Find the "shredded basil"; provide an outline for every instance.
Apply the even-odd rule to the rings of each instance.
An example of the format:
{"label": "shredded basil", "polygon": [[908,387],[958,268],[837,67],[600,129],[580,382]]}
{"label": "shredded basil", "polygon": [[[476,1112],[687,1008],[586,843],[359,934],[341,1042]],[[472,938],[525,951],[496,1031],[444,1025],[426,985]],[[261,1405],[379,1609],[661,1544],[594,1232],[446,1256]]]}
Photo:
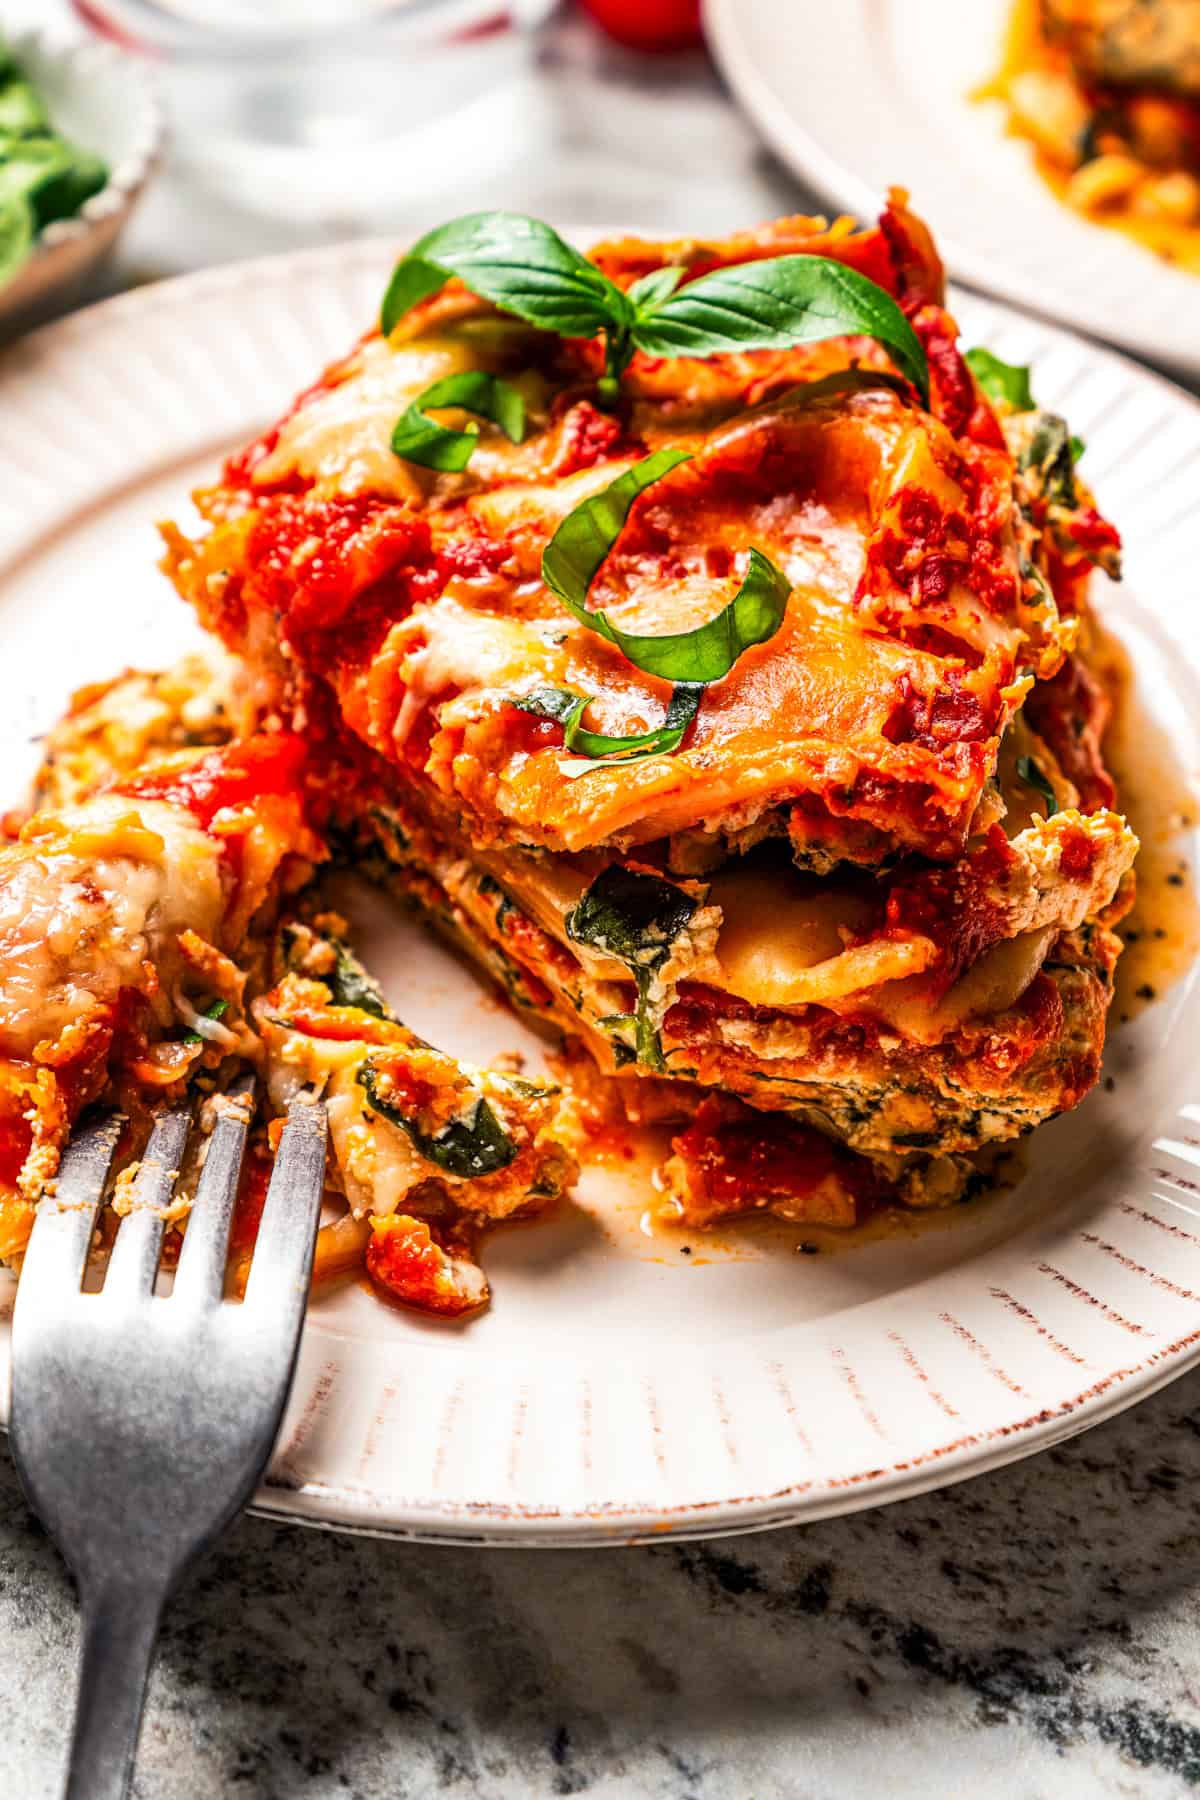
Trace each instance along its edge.
{"label": "shredded basil", "polygon": [[[202,1016],[211,1020],[220,1020],[229,1009],[229,1002],[224,999],[217,999],[206,1008]],[[187,1043],[204,1043],[208,1041],[203,1034],[194,1029],[190,1029],[183,1034],[182,1042]]]}
{"label": "shredded basil", "polygon": [[680,287],[685,272],[674,268],[653,271],[624,291],[543,222],[517,213],[485,212],[466,215],[427,233],[395,267],[381,306],[381,329],[388,335],[406,313],[455,276],[482,298],[535,326],[564,336],[605,337],[606,361],[601,394],[611,398],[635,349],[662,357],[709,356],[728,351],[779,348],[836,336],[865,335],[879,342],[929,405],[929,374],[926,353],[896,301],[869,278],[830,258],[801,254],[762,259],[716,270]]}
{"label": "shredded basil", "polygon": [[674,687],[663,722],[659,727],[635,736],[607,736],[584,729],[580,720],[593,698],[564,689],[542,688],[514,700],[513,704],[522,710],[556,721],[563,726],[565,748],[591,760],[589,767],[611,767],[642,759],[647,756],[670,753],[678,747],[698,710],[703,691],[703,684],[680,684]]}
{"label": "shredded basil", "polygon": [[391,439],[392,452],[408,461],[441,471],[459,471],[467,466],[478,439],[478,426],[473,423],[461,431],[442,424],[428,416],[427,408],[457,407],[492,421],[515,443],[521,443],[525,432],[525,405],[517,388],[496,376],[480,371],[463,371],[432,384],[408,408],[394,427]]}
{"label": "shredded basil", "polygon": [[356,1081],[363,1087],[369,1106],[384,1119],[404,1130],[422,1156],[449,1174],[461,1179],[473,1179],[493,1173],[508,1166],[517,1156],[517,1148],[502,1126],[486,1098],[479,1098],[469,1113],[450,1121],[436,1136],[423,1133],[415,1122],[386,1100],[379,1089],[379,1071],[366,1061],[357,1072]]}
{"label": "shredded basil", "polygon": [[659,635],[632,634],[615,625],[602,610],[591,611],[586,603],[590,585],[621,531],[636,496],[690,457],[686,452],[668,448],[644,459],[599,493],[582,502],[562,521],[543,554],[541,569],[546,584],[581,623],[613,643],[638,669],[676,683],[707,685],[726,676],[744,650],[772,637],[782,623],[790,590],[788,579],[760,552],[751,549],[747,573],[734,599],[713,619],[689,632]]}
{"label": "shredded basil", "polygon": [[1032,757],[1025,755],[1018,757],[1016,765],[1018,775],[1021,780],[1040,794],[1046,802],[1046,819],[1053,817],[1059,809],[1054,790],[1048,778],[1037,761]]}

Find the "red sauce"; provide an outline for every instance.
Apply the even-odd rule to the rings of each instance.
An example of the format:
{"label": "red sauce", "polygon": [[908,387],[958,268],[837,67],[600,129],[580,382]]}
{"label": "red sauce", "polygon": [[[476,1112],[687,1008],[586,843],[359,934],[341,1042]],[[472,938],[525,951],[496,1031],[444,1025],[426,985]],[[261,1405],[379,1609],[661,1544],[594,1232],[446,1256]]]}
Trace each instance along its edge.
{"label": "red sauce", "polygon": [[366,1256],[367,1269],[372,1281],[401,1303],[444,1316],[454,1316],[476,1309],[482,1299],[465,1295],[456,1284],[444,1250],[434,1241],[429,1225],[408,1215],[397,1215],[375,1221]]}
{"label": "red sauce", "polygon": [[561,444],[553,466],[553,474],[559,478],[591,467],[637,445],[625,442],[621,423],[613,414],[600,411],[587,399],[576,401],[565,414],[561,427]]}
{"label": "red sauce", "polygon": [[116,791],[185,807],[205,829],[223,808],[250,805],[265,795],[295,795],[305,760],[305,743],[290,733],[262,734],[244,743],[214,750],[184,769],[139,776],[117,787]]}
{"label": "red sauce", "polygon": [[243,1167],[230,1233],[229,1248],[231,1258],[238,1260],[250,1254],[256,1242],[274,1161],[266,1145],[260,1141],[252,1144]]}
{"label": "red sauce", "polygon": [[782,1114],[729,1118],[721,1101],[712,1098],[702,1101],[691,1126],[673,1141],[673,1149],[689,1166],[694,1181],[698,1179],[709,1202],[732,1210],[756,1202],[807,1196],[835,1171],[843,1182],[862,1198],[878,1185],[868,1165],[842,1151],[820,1133]]}
{"label": "red sauce", "polygon": [[32,1143],[32,1128],[27,1120],[18,1116],[0,1119],[0,1185],[13,1187]]}
{"label": "red sauce", "polygon": [[416,1118],[427,1109],[433,1098],[435,1090],[431,1084],[413,1072],[406,1062],[398,1056],[391,1059],[374,1057],[371,1065],[385,1078],[379,1088],[379,1097],[382,1102],[407,1118]]}

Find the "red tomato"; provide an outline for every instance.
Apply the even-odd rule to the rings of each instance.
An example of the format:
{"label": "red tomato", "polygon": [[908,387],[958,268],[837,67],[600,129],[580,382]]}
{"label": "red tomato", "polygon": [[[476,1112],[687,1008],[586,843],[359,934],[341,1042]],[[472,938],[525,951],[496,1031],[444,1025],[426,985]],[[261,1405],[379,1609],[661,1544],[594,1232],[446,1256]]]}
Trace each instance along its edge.
{"label": "red tomato", "polygon": [[670,51],[688,47],[701,41],[700,0],[583,0],[584,7],[608,34],[623,44],[643,51]]}

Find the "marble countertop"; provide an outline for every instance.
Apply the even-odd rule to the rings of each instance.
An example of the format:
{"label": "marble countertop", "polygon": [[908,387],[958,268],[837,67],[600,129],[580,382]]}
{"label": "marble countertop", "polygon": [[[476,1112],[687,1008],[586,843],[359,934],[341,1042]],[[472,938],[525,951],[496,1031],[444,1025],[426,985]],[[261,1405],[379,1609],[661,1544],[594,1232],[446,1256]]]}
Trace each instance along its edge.
{"label": "marble countertop", "polygon": [[[772,1796],[1018,1796],[1026,1800],[1180,1795],[1200,1782],[1200,1376],[1189,1377],[1131,1413],[1029,1462],[922,1499],[820,1525],[731,1540],[602,1551],[465,1550],[355,1539],[243,1519],[170,1607],[149,1699],[135,1791],[141,1800],[212,1800],[241,1792],[261,1800],[397,1800],[437,1794],[646,1796],[648,1800],[766,1800]],[[507,204],[573,222],[716,230],[811,203],[738,118],[700,56],[650,66],[601,51],[580,24],[565,24],[545,39],[534,81],[543,102],[527,140],[474,185],[462,204]],[[5,1797],[35,1800],[58,1794],[75,1678],[76,1610],[63,1565],[24,1505],[5,1452],[0,1450],[0,1703]],[[110,278],[113,287],[226,259],[346,235],[344,218],[297,228],[265,224],[198,190],[170,163],[136,220]],[[25,17],[66,19],[65,0],[24,0]],[[413,230],[430,221],[417,197],[406,215]],[[441,197],[433,216],[462,209]]]}
{"label": "marble countertop", "polygon": [[[336,1536],[244,1518],[186,1585],[169,1610],[150,1691],[135,1793],[143,1800],[400,1800],[451,1793],[507,1800],[554,1794],[653,1800],[817,1800],[874,1795],[1020,1800],[1180,1796],[1200,1783],[1200,1377],[1190,1376],[1116,1420],[1037,1458],[919,1500],[799,1529],[693,1544],[587,1551],[467,1550]],[[4,1794],[18,1800],[57,1795],[74,1679],[76,1616],[69,1580],[0,1457],[0,1715],[4,1720]]]}

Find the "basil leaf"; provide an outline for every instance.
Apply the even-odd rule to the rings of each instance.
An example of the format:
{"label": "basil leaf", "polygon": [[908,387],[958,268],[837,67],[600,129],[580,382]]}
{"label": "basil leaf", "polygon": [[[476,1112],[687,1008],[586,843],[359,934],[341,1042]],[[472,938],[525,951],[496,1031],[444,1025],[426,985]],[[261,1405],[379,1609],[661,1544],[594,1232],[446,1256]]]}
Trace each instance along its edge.
{"label": "basil leaf", "polygon": [[1072,435],[1069,444],[1070,452],[1073,464],[1077,464],[1086,451],[1086,442],[1077,435]]}
{"label": "basil leaf", "polygon": [[387,1006],[379,984],[369,976],[361,963],[340,942],[334,945],[336,958],[334,970],[324,978],[335,1004],[359,1009],[372,1016],[382,1019],[393,1019],[394,1015]]}
{"label": "basil leaf", "polygon": [[966,350],[964,358],[979,386],[989,399],[1003,401],[1016,412],[1031,411],[1035,405],[1031,389],[1029,368],[1007,363],[984,347],[977,347]]}
{"label": "basil leaf", "polygon": [[653,271],[633,282],[626,292],[626,297],[633,307],[639,319],[646,317],[676,290],[686,271],[682,267],[668,266]]}
{"label": "basil leaf", "polygon": [[451,1175],[461,1179],[473,1179],[493,1173],[512,1164],[518,1149],[503,1128],[488,1101],[481,1097],[469,1113],[450,1121],[436,1136],[423,1133],[412,1120],[390,1103],[380,1091],[379,1072],[368,1061],[357,1071],[356,1080],[364,1089],[369,1107],[385,1119],[404,1130],[422,1156]]}
{"label": "basil leaf", "polygon": [[560,524],[542,556],[541,573],[547,585],[580,622],[615,645],[639,670],[677,683],[707,684],[724,678],[745,649],[773,637],[783,619],[792,584],[763,554],[752,548],[747,573],[734,599],[709,622],[684,633],[657,635],[632,634],[615,625],[602,610],[591,611],[585,603],[590,585],[619,535],[636,496],[689,458],[688,452],[666,448],[639,462],[599,493],[580,503]]}
{"label": "basil leaf", "polygon": [[442,471],[460,471],[468,465],[478,434],[478,427],[472,424],[462,431],[441,424],[427,415],[426,408],[455,406],[483,417],[497,425],[513,443],[521,443],[525,430],[525,408],[523,398],[515,387],[498,377],[481,371],[464,371],[434,383],[411,404],[393,429],[390,446],[396,455],[416,464]]}
{"label": "basil leaf", "polygon": [[568,938],[607,953],[632,969],[637,987],[636,1036],[638,1060],[659,1071],[665,1067],[659,1036],[650,1012],[650,992],[655,974],[669,958],[673,942],[687,926],[700,903],[675,885],[613,864],[595,880],[565,919]]}
{"label": "basil leaf", "polygon": [[513,212],[481,212],[460,217],[425,234],[395,268],[381,307],[381,328],[386,336],[412,307],[456,275],[474,293],[531,324],[567,336],[591,337],[602,331],[624,332],[634,311],[622,291],[544,222]]}
{"label": "basil leaf", "polygon": [[10,279],[25,262],[31,249],[35,233],[35,221],[28,201],[21,194],[12,194],[6,197],[0,196],[0,284]]}
{"label": "basil leaf", "polygon": [[568,690],[548,688],[538,689],[512,703],[520,709],[563,724],[565,748],[593,760],[588,767],[612,767],[639,760],[645,756],[672,752],[678,747],[698,710],[703,691],[703,684],[679,684],[674,688],[662,725],[645,733],[634,736],[608,736],[583,729],[581,718],[592,698]]}
{"label": "basil leaf", "polygon": [[717,270],[685,286],[645,315],[635,317],[631,334],[635,346],[649,353],[669,357],[685,355],[704,357],[717,353],[762,348],[788,348],[796,344],[845,335],[866,335],[880,342],[929,405],[929,372],[925,352],[896,301],[869,278],[826,257],[798,254],[745,263]]}
{"label": "basil leaf", "polygon": [[1042,795],[1046,803],[1046,819],[1053,817],[1059,809],[1054,790],[1046,775],[1036,760],[1028,755],[1017,757],[1016,767],[1019,779]]}

